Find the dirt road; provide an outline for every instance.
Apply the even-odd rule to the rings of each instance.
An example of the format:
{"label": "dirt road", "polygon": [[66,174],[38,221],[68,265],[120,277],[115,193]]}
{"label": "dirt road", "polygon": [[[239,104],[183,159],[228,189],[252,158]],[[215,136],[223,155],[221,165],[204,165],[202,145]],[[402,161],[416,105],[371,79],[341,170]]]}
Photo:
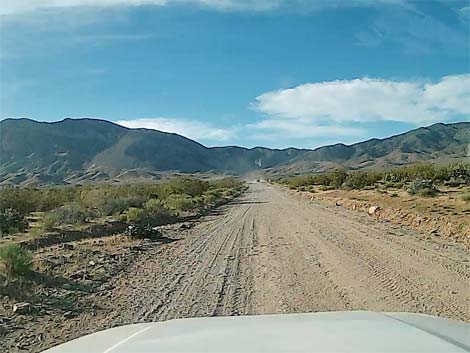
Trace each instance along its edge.
{"label": "dirt road", "polygon": [[330,207],[294,196],[283,190],[263,183],[254,183],[243,197],[219,210],[219,214],[208,216],[190,229],[175,232],[178,241],[150,248],[129,268],[111,280],[110,290],[95,295],[97,310],[57,324],[62,326],[56,329],[43,324],[40,329],[47,338],[39,347],[44,347],[104,328],[129,323],[201,316],[345,310],[406,311],[423,313],[470,321],[470,272],[469,253],[463,246],[438,237],[427,239],[410,231],[379,222],[372,217],[337,207]]}

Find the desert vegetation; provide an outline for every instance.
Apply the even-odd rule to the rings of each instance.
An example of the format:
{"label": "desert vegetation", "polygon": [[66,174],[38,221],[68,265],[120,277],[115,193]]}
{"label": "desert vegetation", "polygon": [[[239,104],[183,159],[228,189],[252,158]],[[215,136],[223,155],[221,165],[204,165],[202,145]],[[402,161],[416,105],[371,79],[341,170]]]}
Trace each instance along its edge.
{"label": "desert vegetation", "polygon": [[3,187],[0,191],[0,235],[23,233],[28,230],[30,215],[37,215],[40,220],[38,227],[41,231],[48,231],[61,226],[78,226],[97,219],[106,217],[131,223],[147,223],[155,226],[170,222],[180,215],[210,207],[229,199],[242,190],[243,186],[241,182],[232,178],[208,181],[204,181],[187,177],[179,177],[165,182],[117,185],[113,184],[100,184],[81,186],[55,187],[47,188],[29,188]]}
{"label": "desert vegetation", "polygon": [[331,172],[282,178],[277,181],[294,190],[299,191],[311,198],[360,211],[365,211],[387,221],[419,229],[425,234],[434,235],[444,235],[467,242],[470,238],[470,163],[457,163],[445,165],[429,164],[425,163],[381,170],[377,169],[352,171],[338,170]]}
{"label": "desert vegetation", "polygon": [[457,186],[470,185],[470,164],[466,163],[457,163],[446,165],[440,165],[424,163],[414,165],[406,166],[383,170],[367,170],[347,171],[340,169],[327,173],[321,173],[283,178],[277,180],[293,189],[298,189],[304,191],[313,190],[311,186],[319,186],[319,189],[324,191],[336,189],[357,190],[375,188],[395,188],[400,189],[405,188],[409,193],[413,195],[417,194],[421,196],[435,196],[438,192],[437,185],[452,186]]}
{"label": "desert vegetation", "polygon": [[31,188],[3,187],[0,191],[0,233],[3,245],[0,249],[0,273],[10,278],[24,276],[32,269],[32,254],[17,243],[25,239],[43,237],[53,231],[58,232],[64,229],[85,229],[89,224],[116,221],[132,226],[132,231],[124,233],[136,238],[153,237],[157,233],[152,227],[168,224],[202,212],[227,201],[240,194],[244,187],[242,182],[232,178],[204,181],[188,177],[179,177],[162,182],[134,184],[101,184],[43,188]]}

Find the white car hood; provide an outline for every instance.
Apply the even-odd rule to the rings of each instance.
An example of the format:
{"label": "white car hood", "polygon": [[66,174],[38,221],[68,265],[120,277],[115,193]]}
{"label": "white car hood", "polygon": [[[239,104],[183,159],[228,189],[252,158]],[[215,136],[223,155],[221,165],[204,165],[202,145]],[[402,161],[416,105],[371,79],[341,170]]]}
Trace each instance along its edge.
{"label": "white car hood", "polygon": [[49,353],[122,353],[183,352],[366,352],[470,352],[470,324],[420,314],[398,313],[350,312],[328,312],[320,313],[217,317],[170,320],[165,322],[144,323],[118,327],[85,336],[45,351]]}

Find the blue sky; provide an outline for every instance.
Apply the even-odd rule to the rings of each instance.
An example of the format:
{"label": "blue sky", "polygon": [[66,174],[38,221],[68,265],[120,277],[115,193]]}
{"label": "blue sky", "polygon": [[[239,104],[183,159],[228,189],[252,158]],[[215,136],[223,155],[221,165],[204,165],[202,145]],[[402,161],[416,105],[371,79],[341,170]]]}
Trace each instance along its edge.
{"label": "blue sky", "polygon": [[383,137],[437,122],[470,121],[470,1],[342,0],[60,0],[2,0],[0,30],[0,117],[28,117],[38,120],[53,121],[68,117],[96,117],[114,121],[130,127],[145,127],[180,133],[210,146],[234,144],[250,147],[258,145],[281,148],[290,146],[311,148],[337,142],[351,143],[374,137]]}

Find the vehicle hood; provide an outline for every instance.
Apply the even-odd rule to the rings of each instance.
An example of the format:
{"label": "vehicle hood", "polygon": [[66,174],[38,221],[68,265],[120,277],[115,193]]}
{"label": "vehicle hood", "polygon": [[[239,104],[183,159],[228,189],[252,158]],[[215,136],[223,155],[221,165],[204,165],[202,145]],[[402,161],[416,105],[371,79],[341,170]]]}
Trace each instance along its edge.
{"label": "vehicle hood", "polygon": [[129,325],[113,328],[85,336],[45,351],[50,353],[131,353],[172,352],[366,352],[470,352],[470,324],[421,314],[360,312],[329,312],[321,313],[241,316],[181,319],[159,322]]}

